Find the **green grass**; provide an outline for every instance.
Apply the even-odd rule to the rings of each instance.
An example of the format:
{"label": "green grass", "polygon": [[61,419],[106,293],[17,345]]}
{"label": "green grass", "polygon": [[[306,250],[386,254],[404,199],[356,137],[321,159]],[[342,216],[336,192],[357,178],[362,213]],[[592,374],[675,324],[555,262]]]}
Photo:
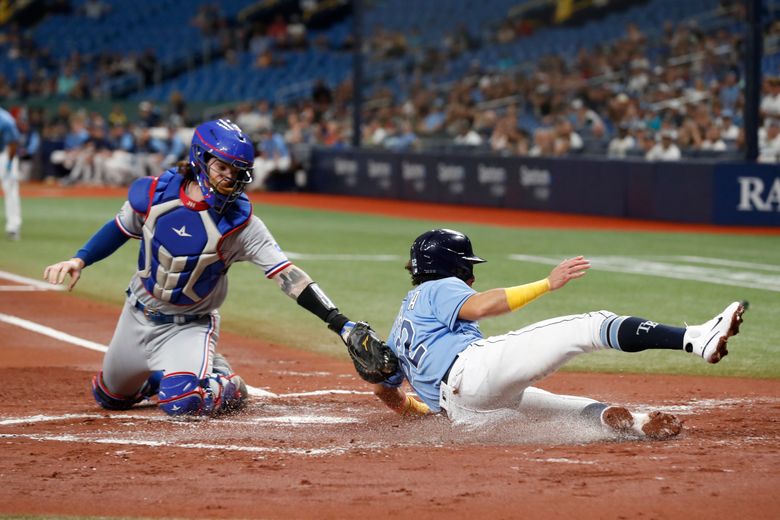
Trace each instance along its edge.
{"label": "green grass", "polygon": [[[623,256],[646,258],[681,255],[716,258],[767,265],[761,275],[780,277],[780,238],[733,233],[729,235],[567,230],[516,229],[441,221],[402,219],[259,205],[255,208],[284,250],[303,254],[398,255],[396,261],[301,260],[294,262],[309,273],[349,317],[368,321],[384,336],[388,331],[400,301],[410,286],[403,264],[411,241],[420,233],[436,226],[454,227],[470,235],[477,253],[490,261],[477,267],[476,290],[523,283],[545,277],[551,266],[508,259],[509,254],[545,255],[560,258],[577,254],[596,257]],[[740,336],[733,341],[731,355],[717,366],[710,366],[692,356],[660,351],[629,355],[607,352],[581,357],[568,364],[567,369],[602,371],[780,377],[780,350],[774,326],[780,301],[780,292],[660,277],[592,270],[586,277],[511,314],[481,322],[485,335],[499,334],[548,317],[604,309],[676,325],[704,322],[736,298],[752,302]],[[230,268],[230,294],[222,310],[224,329],[265,340],[345,357],[339,340],[318,320],[289,300],[257,267],[243,262]],[[121,199],[27,199],[23,201],[24,216],[23,241],[4,244],[0,250],[0,269],[40,279],[44,266],[69,257],[120,207]],[[109,258],[87,269],[75,292],[79,296],[118,305],[123,301],[123,292],[136,265],[137,243],[131,241]]]}

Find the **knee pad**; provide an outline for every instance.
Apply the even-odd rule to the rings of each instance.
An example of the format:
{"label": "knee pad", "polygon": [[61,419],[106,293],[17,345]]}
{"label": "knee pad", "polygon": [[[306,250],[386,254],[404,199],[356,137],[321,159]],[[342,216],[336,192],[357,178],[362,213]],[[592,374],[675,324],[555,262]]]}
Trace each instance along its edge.
{"label": "knee pad", "polygon": [[239,376],[233,375],[226,377],[220,374],[212,374],[203,379],[198,379],[194,373],[186,372],[168,374],[161,379],[159,389],[159,406],[166,413],[173,416],[186,415],[212,415],[218,413],[238,410],[244,405],[247,394],[246,387],[242,380]]}
{"label": "knee pad", "polygon": [[208,406],[207,398],[210,397],[202,386],[202,382],[194,373],[186,372],[179,372],[166,375],[160,380],[158,395],[160,408],[166,413],[173,416],[184,415],[197,415],[208,414],[212,410],[207,410]]}
{"label": "knee pad", "polygon": [[103,374],[102,371],[93,377],[91,386],[93,395],[98,404],[105,409],[112,410],[125,410],[129,409],[135,404],[139,402],[143,398],[138,395],[130,397],[121,396],[110,392],[105,385],[103,381]]}

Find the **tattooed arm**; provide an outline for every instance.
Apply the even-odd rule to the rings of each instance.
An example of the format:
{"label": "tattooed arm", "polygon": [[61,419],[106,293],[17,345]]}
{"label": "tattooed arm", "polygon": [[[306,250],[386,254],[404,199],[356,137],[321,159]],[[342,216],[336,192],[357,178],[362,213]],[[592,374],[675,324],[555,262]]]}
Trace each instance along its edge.
{"label": "tattooed arm", "polygon": [[296,299],[297,303],[317,316],[328,324],[329,328],[340,334],[350,332],[344,330],[345,325],[351,324],[350,331],[354,324],[347,317],[340,313],[338,309],[319,286],[301,269],[293,265],[285,269],[274,277],[283,292],[292,298]]}
{"label": "tattooed arm", "polygon": [[301,269],[293,265],[282,271],[273,278],[279,285],[282,291],[293,299],[297,299],[307,286],[313,283],[313,280]]}

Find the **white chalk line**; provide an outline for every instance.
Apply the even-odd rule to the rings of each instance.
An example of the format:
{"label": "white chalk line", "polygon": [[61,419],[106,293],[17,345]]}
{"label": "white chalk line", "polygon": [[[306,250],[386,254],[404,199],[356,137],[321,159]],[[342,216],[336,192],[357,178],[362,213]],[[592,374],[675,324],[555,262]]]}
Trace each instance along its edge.
{"label": "white chalk line", "polygon": [[0,271],[0,279],[1,279],[17,283],[22,285],[31,286],[41,290],[48,290],[61,291],[66,289],[63,286],[50,284],[46,282],[4,271]]}
{"label": "white chalk line", "polygon": [[342,454],[351,450],[362,449],[374,449],[383,447],[378,444],[323,448],[288,448],[253,446],[211,444],[205,443],[189,443],[148,440],[124,439],[109,437],[101,437],[81,436],[70,434],[10,434],[0,433],[0,438],[9,439],[21,439],[37,441],[54,442],[89,443],[154,447],[176,448],[231,451],[259,453],[287,454],[309,456],[318,456],[334,454]]}
{"label": "white chalk line", "polygon": [[32,286],[26,285],[0,285],[0,292],[37,292],[46,291],[49,289],[44,289]]}
{"label": "white chalk line", "polygon": [[[143,415],[129,413],[125,414],[116,413],[112,414],[90,413],[67,413],[59,415],[50,415],[38,414],[29,416],[9,417],[0,417],[0,426],[13,426],[21,424],[44,423],[53,423],[89,419],[124,422],[131,421],[163,422],[174,424],[186,424],[203,420],[209,420],[208,418],[192,417],[173,418],[163,414]],[[263,423],[293,426],[339,424],[356,423],[361,421],[357,418],[320,415],[283,415],[277,416],[220,418],[214,424],[249,425]]]}
{"label": "white chalk line", "polygon": [[84,348],[100,352],[106,352],[107,346],[81,338],[66,333],[40,324],[11,315],[0,313],[0,321],[12,325],[68,343]]}
{"label": "white chalk line", "polygon": [[[606,271],[668,278],[771,291],[780,292],[780,276],[759,271],[780,270],[780,266],[690,256],[668,257],[663,258],[676,260],[676,262],[663,261],[646,258],[619,256],[605,256],[603,257],[588,257],[593,269]],[[513,260],[539,263],[549,265],[558,265],[564,256],[550,256],[513,254],[508,257]],[[715,265],[721,267],[706,267],[699,265],[688,265],[681,263],[685,261]],[[752,270],[735,270],[736,267]]]}

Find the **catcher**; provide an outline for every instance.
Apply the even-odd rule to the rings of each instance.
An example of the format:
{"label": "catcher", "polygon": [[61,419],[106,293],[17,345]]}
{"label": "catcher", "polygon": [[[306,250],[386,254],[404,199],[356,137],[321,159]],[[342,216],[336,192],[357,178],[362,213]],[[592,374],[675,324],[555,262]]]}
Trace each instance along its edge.
{"label": "catcher", "polygon": [[[534,416],[580,416],[596,425],[627,434],[662,439],[678,435],[682,426],[674,415],[662,412],[634,413],[621,406],[612,406],[583,397],[556,395],[530,386],[560,368],[573,356],[604,349],[633,353],[653,348],[690,352],[714,364],[727,354],[727,340],[739,331],[746,304],[734,301],[711,320],[701,325],[676,327],[633,316],[620,316],[605,310],[576,315],[557,317],[497,336],[484,338],[476,320],[515,311],[549,291],[560,289],[570,281],[584,276],[591,265],[581,256],[564,260],[544,279],[524,285],[477,292],[471,287],[475,280],[473,266],[486,261],[474,254],[469,238],[456,230],[436,229],[422,234],[412,244],[407,268],[411,275],[413,287],[403,301],[387,340],[399,359],[399,370],[384,382],[375,386],[374,393],[389,407],[403,415],[423,415],[444,410],[452,421],[472,422],[494,411],[512,409]],[[408,380],[420,399],[410,396],[399,388],[404,379]]]}
{"label": "catcher", "polygon": [[140,240],[137,269],[126,291],[127,298],[99,373],[92,378],[92,392],[99,406],[112,410],[126,410],[147,397],[158,395],[160,409],[170,415],[213,415],[242,408],[247,400],[246,385],[217,351],[220,323],[219,309],[227,294],[227,271],[234,262],[249,261],[263,269],[266,277],[277,282],[282,291],[310,312],[322,319],[346,343],[361,375],[371,382],[380,381],[397,370],[397,360],[367,324],[350,321],[303,270],[291,264],[262,221],[252,214],[252,206],[243,190],[252,180],[254,149],[250,139],[230,120],[215,120],[199,125],[192,139],[189,159],[157,177],[140,178],[129,187],[128,198],[115,217],[107,222],[72,258],[46,267],[43,278],[60,285],[70,275],[69,290],[79,281],[83,268],[108,257],[130,238]]}

